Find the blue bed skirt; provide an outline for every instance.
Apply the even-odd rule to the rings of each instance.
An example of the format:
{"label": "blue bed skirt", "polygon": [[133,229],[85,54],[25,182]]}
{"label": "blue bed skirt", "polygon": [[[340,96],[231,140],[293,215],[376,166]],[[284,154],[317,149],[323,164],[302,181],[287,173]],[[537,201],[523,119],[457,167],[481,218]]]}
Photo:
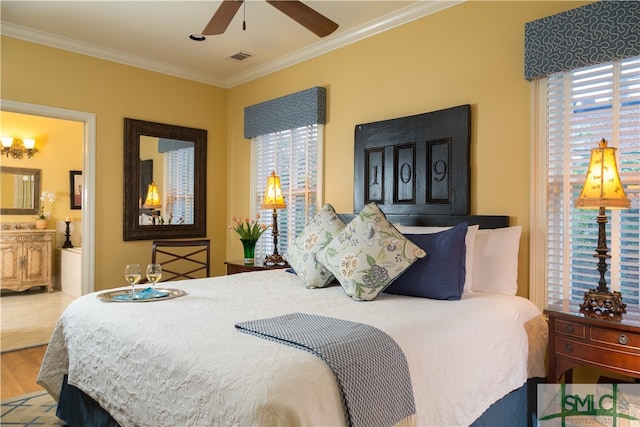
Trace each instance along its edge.
{"label": "blue bed skirt", "polygon": [[90,397],[82,391],[76,387],[67,383],[67,375],[65,375],[56,412],[56,416],[72,427],[90,426],[95,427],[120,427],[118,423],[113,419],[109,413]]}
{"label": "blue bed skirt", "polygon": [[532,427],[537,425],[537,385],[545,380],[541,378],[530,378],[528,382],[521,387],[513,391],[496,402],[485,411],[470,427],[477,427],[514,426]]}
{"label": "blue bed skirt", "polygon": [[[536,403],[537,385],[543,381],[539,378],[532,378],[520,388],[513,391],[489,407],[485,413],[474,422],[470,427],[493,427],[497,426],[526,427],[536,426]],[[68,384],[65,376],[56,415],[72,427],[90,426],[95,427],[120,427],[118,423],[101,407],[92,399],[78,388]]]}

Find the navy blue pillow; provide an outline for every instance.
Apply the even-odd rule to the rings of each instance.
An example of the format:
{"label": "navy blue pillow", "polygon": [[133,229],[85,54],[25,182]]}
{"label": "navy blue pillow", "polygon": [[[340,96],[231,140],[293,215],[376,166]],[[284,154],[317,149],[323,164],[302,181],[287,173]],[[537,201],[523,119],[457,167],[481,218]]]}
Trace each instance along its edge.
{"label": "navy blue pillow", "polygon": [[404,235],[425,251],[427,256],[415,262],[383,292],[387,293],[443,300],[459,300],[463,292],[465,279],[465,272],[466,250],[465,239],[468,227],[467,223],[461,223],[448,230],[432,234],[410,234]]}

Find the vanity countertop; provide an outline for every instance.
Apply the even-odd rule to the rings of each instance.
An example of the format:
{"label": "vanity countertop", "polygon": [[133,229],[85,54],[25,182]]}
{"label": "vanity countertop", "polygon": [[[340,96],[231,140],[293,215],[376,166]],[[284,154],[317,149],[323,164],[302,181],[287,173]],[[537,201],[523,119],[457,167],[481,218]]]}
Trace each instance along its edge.
{"label": "vanity countertop", "polygon": [[32,233],[55,232],[55,230],[49,229],[36,229],[34,222],[6,222],[0,224],[0,232],[5,233]]}

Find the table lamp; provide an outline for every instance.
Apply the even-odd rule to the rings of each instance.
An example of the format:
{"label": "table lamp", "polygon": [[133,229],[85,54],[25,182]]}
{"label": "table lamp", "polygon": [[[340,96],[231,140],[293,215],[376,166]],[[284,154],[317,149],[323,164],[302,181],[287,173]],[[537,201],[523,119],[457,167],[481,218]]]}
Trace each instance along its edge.
{"label": "table lamp", "polygon": [[598,243],[594,256],[599,259],[597,266],[600,276],[597,289],[585,292],[584,301],[580,306],[581,310],[590,317],[620,318],[622,313],[626,313],[626,304],[622,303],[622,297],[620,292],[609,292],[605,278],[607,267],[606,259],[612,257],[607,253],[606,230],[607,219],[605,209],[622,209],[630,207],[630,201],[626,196],[621,183],[616,162],[615,153],[616,148],[607,146],[607,141],[603,138],[599,143],[597,148],[591,149],[591,159],[584,185],[580,195],[575,203],[576,208],[599,209],[597,220],[599,226]]}
{"label": "table lamp", "polygon": [[[142,208],[149,209],[153,209],[151,210],[159,209],[161,206],[160,198],[157,185],[153,181],[148,187],[147,195],[144,203]],[[156,221],[155,211],[151,222],[155,225]]]}
{"label": "table lamp", "polygon": [[287,207],[282,192],[280,178],[274,171],[269,175],[263,200],[261,206],[262,209],[273,209],[273,214],[272,233],[274,245],[274,254],[266,256],[265,261],[266,265],[282,265],[286,263],[280,254],[278,254],[278,248],[277,248],[279,232],[278,233],[277,209],[282,209]]}

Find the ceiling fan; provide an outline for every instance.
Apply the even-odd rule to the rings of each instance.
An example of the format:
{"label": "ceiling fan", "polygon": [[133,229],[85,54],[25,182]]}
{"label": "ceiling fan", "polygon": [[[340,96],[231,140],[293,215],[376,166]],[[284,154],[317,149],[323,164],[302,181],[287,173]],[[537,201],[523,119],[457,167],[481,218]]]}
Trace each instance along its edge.
{"label": "ceiling fan", "polygon": [[[320,37],[324,37],[332,33],[338,28],[338,24],[327,18],[300,1],[294,0],[265,0],[271,5]],[[216,35],[224,33],[242,4],[244,0],[224,0],[202,33],[204,35]]]}

